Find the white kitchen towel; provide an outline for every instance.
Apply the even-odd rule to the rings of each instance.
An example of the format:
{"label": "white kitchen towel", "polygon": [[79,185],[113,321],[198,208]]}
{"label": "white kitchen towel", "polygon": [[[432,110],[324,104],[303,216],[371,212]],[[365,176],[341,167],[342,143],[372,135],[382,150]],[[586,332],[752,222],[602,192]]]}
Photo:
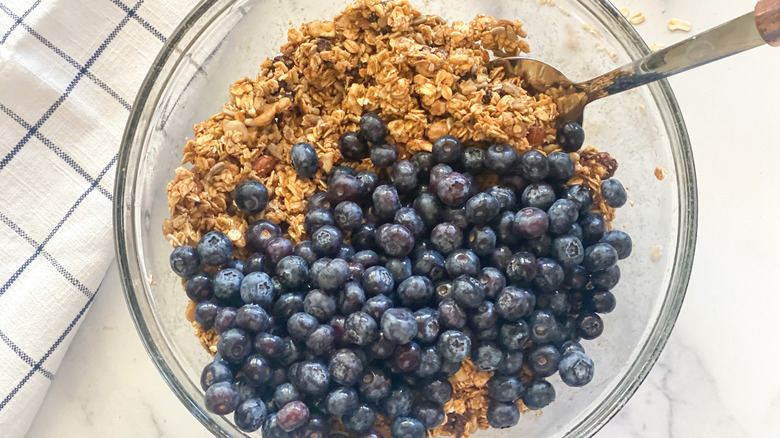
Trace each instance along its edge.
{"label": "white kitchen towel", "polygon": [[139,85],[167,37],[198,0],[0,0],[0,436],[11,438],[25,435],[55,374],[62,357],[92,301],[113,255],[111,226],[113,182],[120,139]]}

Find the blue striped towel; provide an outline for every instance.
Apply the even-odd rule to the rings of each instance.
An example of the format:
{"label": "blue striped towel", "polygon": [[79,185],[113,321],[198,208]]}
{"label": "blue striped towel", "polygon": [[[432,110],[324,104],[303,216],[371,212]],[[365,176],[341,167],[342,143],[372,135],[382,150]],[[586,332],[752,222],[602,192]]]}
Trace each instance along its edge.
{"label": "blue striped towel", "polygon": [[63,356],[82,319],[96,295],[97,289],[113,256],[111,225],[112,188],[120,139],[138,87],[167,36],[198,1],[194,0],[0,0],[0,243],[0,385],[0,436],[22,437],[30,425]]}

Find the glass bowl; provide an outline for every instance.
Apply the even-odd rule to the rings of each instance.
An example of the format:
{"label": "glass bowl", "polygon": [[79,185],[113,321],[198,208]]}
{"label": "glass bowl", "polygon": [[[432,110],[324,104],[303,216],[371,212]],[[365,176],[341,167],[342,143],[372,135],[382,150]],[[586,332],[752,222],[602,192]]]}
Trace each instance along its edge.
{"label": "glass bowl", "polygon": [[[196,7],[169,38],[141,87],[123,137],[116,188],[114,214],[116,246],[127,301],[144,344],[167,383],[186,407],[216,436],[247,436],[232,424],[232,417],[213,416],[205,409],[198,376],[209,357],[196,338],[184,315],[187,302],[180,280],[168,269],[170,247],[161,233],[161,225],[168,212],[165,188],[181,159],[183,146],[192,133],[192,126],[219,111],[228,97],[228,86],[239,78],[256,75],[263,58],[276,56],[290,26],[314,19],[329,19],[344,8],[346,0],[205,0]],[[616,290],[618,309],[604,316],[606,331],[601,337],[584,345],[596,364],[595,379],[585,388],[570,388],[553,378],[558,400],[538,413],[525,414],[514,429],[480,431],[476,437],[580,437],[595,434],[628,400],[654,364],[673,327],[685,293],[693,260],[697,213],[696,186],[692,154],[682,115],[667,81],[660,82],[593,103],[585,112],[586,142],[612,154],[621,164],[616,176],[627,186],[632,204],[620,209],[613,225],[630,233],[634,240],[634,255],[621,262],[622,280]],[[535,0],[412,0],[413,5],[425,13],[467,21],[479,13],[524,21],[532,56],[553,64],[575,80],[584,80],[650,52],[645,43],[614,7],[604,0],[557,0],[554,7]],[[667,176],[661,181],[653,175],[656,168],[662,168]]]}

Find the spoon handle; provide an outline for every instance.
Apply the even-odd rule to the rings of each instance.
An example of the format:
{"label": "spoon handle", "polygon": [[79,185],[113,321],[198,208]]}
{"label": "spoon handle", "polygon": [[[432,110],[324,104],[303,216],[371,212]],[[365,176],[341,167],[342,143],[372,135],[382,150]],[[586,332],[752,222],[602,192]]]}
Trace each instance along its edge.
{"label": "spoon handle", "polygon": [[780,0],[761,0],[756,6],[756,10],[635,61],[589,81],[583,84],[588,97],[588,102],[640,86],[717,60],[765,44],[780,45]]}

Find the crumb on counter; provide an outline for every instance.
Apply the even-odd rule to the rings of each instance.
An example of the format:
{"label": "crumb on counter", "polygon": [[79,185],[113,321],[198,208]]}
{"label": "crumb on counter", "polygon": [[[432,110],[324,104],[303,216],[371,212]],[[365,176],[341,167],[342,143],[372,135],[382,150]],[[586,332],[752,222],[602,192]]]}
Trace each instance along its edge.
{"label": "crumb on counter", "polygon": [[661,167],[656,167],[654,171],[654,174],[656,178],[660,181],[664,179],[665,177],[665,170]]}
{"label": "crumb on counter", "polygon": [[692,27],[691,23],[684,19],[672,18],[668,23],[668,29],[671,31],[678,31],[689,32]]}
{"label": "crumb on counter", "polygon": [[656,245],[651,249],[650,253],[650,257],[651,261],[656,262],[660,261],[662,253],[662,246],[660,245]]}

